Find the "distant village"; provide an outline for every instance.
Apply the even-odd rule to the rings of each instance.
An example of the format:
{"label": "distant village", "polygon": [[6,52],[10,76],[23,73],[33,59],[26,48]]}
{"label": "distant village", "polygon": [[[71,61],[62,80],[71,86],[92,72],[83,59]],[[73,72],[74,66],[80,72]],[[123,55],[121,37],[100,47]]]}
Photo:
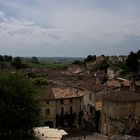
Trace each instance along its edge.
{"label": "distant village", "polygon": [[[41,108],[41,120],[42,126],[48,126],[51,128],[63,129],[68,133],[74,130],[81,129],[87,132],[95,132],[99,133],[104,136],[127,135],[138,137],[140,137],[140,50],[136,53],[131,52],[128,56],[123,55],[119,56],[106,56],[102,55],[100,56],[90,55],[82,61],[77,60],[73,62],[63,69],[52,68],[52,69],[45,67],[29,67],[24,64],[26,63],[21,63],[22,59],[18,58],[12,58],[15,59],[20,59],[13,62],[15,60],[8,60],[12,63],[6,63],[0,59],[0,70],[9,70],[14,73],[16,70],[21,73],[27,78],[32,80],[34,84],[38,86],[39,90],[39,94],[36,98],[39,100]],[[40,63],[36,57],[33,57],[31,61],[36,64],[36,65]]]}

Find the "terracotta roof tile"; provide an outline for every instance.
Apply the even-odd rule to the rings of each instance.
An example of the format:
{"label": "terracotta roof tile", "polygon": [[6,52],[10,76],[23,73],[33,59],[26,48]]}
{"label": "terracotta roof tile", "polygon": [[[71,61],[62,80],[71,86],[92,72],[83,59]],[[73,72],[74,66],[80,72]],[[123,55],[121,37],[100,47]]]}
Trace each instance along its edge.
{"label": "terracotta roof tile", "polygon": [[41,90],[41,94],[39,98],[40,100],[55,99],[71,98],[72,98],[84,96],[84,91],[82,90],[71,87],[67,87],[63,86],[65,87],[51,87],[45,88]]}
{"label": "terracotta roof tile", "polygon": [[57,87],[59,88],[55,88],[51,89],[53,90],[53,93],[55,98],[57,99],[61,98],[59,99],[64,98],[69,98],[80,97],[84,95],[84,92],[74,88],[68,88],[70,87],[66,88],[61,88]]}

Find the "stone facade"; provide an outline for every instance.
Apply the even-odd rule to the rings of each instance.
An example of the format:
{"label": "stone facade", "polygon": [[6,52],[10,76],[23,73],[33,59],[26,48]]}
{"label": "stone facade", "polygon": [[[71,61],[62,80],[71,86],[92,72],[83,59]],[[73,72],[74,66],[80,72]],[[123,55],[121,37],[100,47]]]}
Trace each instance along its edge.
{"label": "stone facade", "polygon": [[139,109],[140,103],[140,94],[134,93],[126,93],[119,91],[121,92],[113,93],[109,93],[103,96],[103,102],[101,114],[101,132],[102,134],[110,136],[116,134],[128,133],[129,135],[134,129],[135,128],[140,128],[140,126],[138,123],[138,122],[140,123],[140,107]]}
{"label": "stone facade", "polygon": [[120,76],[120,72],[121,70],[119,68],[115,67],[111,67],[107,69],[107,73],[108,79],[112,79],[117,78]]}
{"label": "stone facade", "polygon": [[[70,124],[68,117],[73,116],[74,118],[74,120],[70,120],[71,121],[73,121],[73,125],[78,128],[82,125],[82,119],[80,115],[80,113],[83,109],[83,100],[84,92],[80,90],[74,88],[66,87],[59,87],[58,90],[55,91],[51,93],[51,91],[52,90],[46,90],[46,95],[48,96],[42,96],[40,100],[41,101],[42,111],[42,121],[44,124],[45,125],[52,127],[66,127]],[[49,94],[53,94],[54,97],[51,97],[52,95],[49,97]],[[59,94],[54,92],[60,92],[60,95],[57,95]],[[48,93],[49,91],[50,93]]]}

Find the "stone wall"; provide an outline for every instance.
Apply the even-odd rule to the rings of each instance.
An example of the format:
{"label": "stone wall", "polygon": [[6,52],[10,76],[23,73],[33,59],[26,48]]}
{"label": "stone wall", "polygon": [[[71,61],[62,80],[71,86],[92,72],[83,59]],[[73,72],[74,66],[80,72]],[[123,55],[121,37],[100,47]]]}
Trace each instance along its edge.
{"label": "stone wall", "polygon": [[[83,109],[83,97],[77,97],[79,98],[75,98],[63,99],[51,100],[45,101],[45,100],[41,102],[41,107],[42,119],[42,123],[49,121],[53,122],[53,127],[56,127],[56,117],[57,113],[59,116],[61,113],[61,108],[65,109],[64,110],[64,114],[70,114],[70,107],[72,107],[72,111],[74,114],[75,112],[78,117],[78,113]],[[47,116],[46,111],[46,109],[49,109],[50,111],[50,112]],[[63,103],[61,103],[61,100],[63,100]],[[73,101],[70,101],[71,100]]]}
{"label": "stone wall", "polygon": [[[136,117],[134,118],[140,117],[140,102],[118,102],[104,101],[103,104],[102,112],[101,117],[101,133],[105,135],[109,135],[110,136],[114,134],[120,134],[125,128],[125,123],[121,123],[126,121],[123,119],[127,119],[126,120],[130,117],[131,120],[129,120],[127,121],[129,129],[128,131],[131,131],[136,125],[134,119],[131,117]],[[131,114],[132,116],[129,115]]]}

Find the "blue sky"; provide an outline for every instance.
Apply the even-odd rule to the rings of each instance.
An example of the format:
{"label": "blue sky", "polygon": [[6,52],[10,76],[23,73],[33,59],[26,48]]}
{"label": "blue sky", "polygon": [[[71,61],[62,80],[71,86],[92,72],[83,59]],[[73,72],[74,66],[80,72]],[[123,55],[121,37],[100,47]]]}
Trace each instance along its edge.
{"label": "blue sky", "polygon": [[108,55],[116,55],[129,54],[130,51],[137,51],[140,47],[140,17],[139,19],[140,11],[140,0],[0,0],[0,54],[4,54],[16,56],[56,56],[81,57],[85,57],[90,54],[94,54],[99,55],[103,54]]}

